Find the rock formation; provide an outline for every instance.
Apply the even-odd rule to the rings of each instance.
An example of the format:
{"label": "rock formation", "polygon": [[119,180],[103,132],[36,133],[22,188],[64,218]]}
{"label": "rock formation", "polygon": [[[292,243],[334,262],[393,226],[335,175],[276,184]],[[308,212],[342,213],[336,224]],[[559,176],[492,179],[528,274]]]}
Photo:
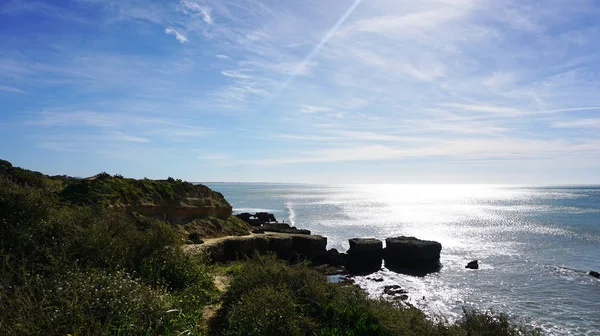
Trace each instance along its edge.
{"label": "rock formation", "polygon": [[401,236],[386,239],[386,247],[384,257],[387,268],[404,268],[418,270],[429,270],[434,271],[440,268],[439,260],[442,247],[439,242],[423,240],[412,237]]}
{"label": "rock formation", "polygon": [[348,240],[350,247],[347,254],[346,263],[346,267],[353,273],[373,273],[381,268],[383,253],[383,245],[381,240],[370,238],[353,238]]}
{"label": "rock formation", "polygon": [[600,279],[600,273],[595,271],[590,271],[589,274],[590,276]]}
{"label": "rock formation", "polygon": [[239,218],[243,220],[249,224],[253,226],[260,226],[264,224],[268,224],[273,222],[277,224],[277,221],[274,215],[264,212],[258,212],[254,214],[249,213],[245,212],[247,213],[242,213],[235,215]]}
{"label": "rock formation", "polygon": [[308,259],[318,264],[325,264],[345,268],[352,274],[369,274],[380,270],[383,258],[385,258],[387,267],[391,270],[409,274],[419,275],[438,270],[441,247],[439,242],[419,240],[413,237],[398,237],[386,239],[387,246],[384,250],[382,241],[374,238],[354,238],[349,240],[350,247],[347,254],[340,253],[335,249],[326,250],[327,238],[319,235],[303,234],[297,234],[289,225],[282,223],[270,223],[255,229],[270,229],[274,226],[279,230],[291,230],[292,233],[266,232],[249,236],[233,237],[227,237],[214,243],[199,245],[212,260],[221,262],[235,260],[255,254],[275,253],[280,257],[287,260]]}
{"label": "rock formation", "polygon": [[274,215],[269,213],[263,212],[258,212],[254,214],[248,213],[247,212],[235,215],[235,216],[249,224],[253,227],[252,233],[260,233],[271,232],[293,234],[300,234],[309,235],[312,233],[308,230],[302,229],[301,230],[286,223],[278,223]]}
{"label": "rock formation", "polygon": [[465,267],[465,268],[472,269],[478,269],[479,267],[478,260],[472,260],[474,261],[470,261]]}
{"label": "rock formation", "polygon": [[272,252],[284,259],[294,259],[299,257],[314,260],[321,258],[329,252],[326,250],[327,238],[315,235],[275,234],[269,234],[267,235],[258,235],[234,237],[228,237],[211,244],[207,244],[199,245],[211,260],[219,262],[231,261],[250,256],[254,254],[263,254]]}

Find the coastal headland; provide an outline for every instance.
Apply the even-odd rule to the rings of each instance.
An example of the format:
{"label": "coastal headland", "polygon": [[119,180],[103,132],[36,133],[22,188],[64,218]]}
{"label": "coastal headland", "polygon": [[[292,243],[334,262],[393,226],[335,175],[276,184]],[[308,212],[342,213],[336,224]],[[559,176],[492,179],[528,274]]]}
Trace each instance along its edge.
{"label": "coastal headland", "polygon": [[234,215],[225,197],[205,186],[171,178],[160,180],[130,178],[102,173],[86,178],[47,175],[14,166],[8,161],[0,160],[0,334],[7,335],[417,335],[537,335],[541,333],[503,314],[465,310],[463,317],[454,323],[424,313],[404,302],[409,295],[400,284],[386,286],[385,294],[395,299],[374,299],[350,281],[332,281],[331,273],[368,274],[382,268],[421,276],[440,269],[441,244],[412,237],[389,237],[384,241],[369,237],[349,239],[349,250],[343,253],[327,247],[327,238],[277,221],[272,214],[263,213]]}

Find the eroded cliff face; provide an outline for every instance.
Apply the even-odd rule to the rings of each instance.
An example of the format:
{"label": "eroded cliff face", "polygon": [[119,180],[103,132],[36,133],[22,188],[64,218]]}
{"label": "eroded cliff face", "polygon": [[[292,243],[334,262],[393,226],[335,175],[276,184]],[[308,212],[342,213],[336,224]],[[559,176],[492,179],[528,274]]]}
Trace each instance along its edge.
{"label": "eroded cliff face", "polygon": [[216,192],[203,185],[190,183],[170,178],[166,180],[135,179],[125,178],[121,176],[102,173],[90,178],[71,181],[60,193],[61,199],[67,202],[90,205],[102,205],[115,208],[123,208],[130,211],[180,224],[184,224],[196,219],[214,217],[225,220],[232,216],[232,208],[221,193]]}
{"label": "eroded cliff face", "polygon": [[225,199],[222,194],[218,193],[203,185],[194,185],[193,190],[188,190],[180,193],[185,193],[185,197],[182,197],[177,203],[165,202],[156,204],[156,202],[129,205],[133,211],[137,212],[146,216],[150,216],[160,218],[172,222],[180,224],[184,224],[197,219],[209,217],[216,217],[220,219],[227,220],[232,214],[232,207]]}

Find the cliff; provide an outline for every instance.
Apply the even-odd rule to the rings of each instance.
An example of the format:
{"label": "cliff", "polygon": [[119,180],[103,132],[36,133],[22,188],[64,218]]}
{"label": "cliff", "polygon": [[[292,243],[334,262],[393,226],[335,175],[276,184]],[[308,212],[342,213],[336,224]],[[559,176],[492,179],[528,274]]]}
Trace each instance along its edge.
{"label": "cliff", "polygon": [[148,216],[158,217],[173,222],[182,224],[198,218],[213,217],[228,219],[232,213],[232,207],[220,193],[213,191],[208,187],[170,178],[166,180],[135,179],[127,178],[118,175],[112,176],[102,173],[93,177],[79,180],[69,183],[60,193],[61,199],[77,204],[102,204],[112,207],[124,207],[132,211]]}
{"label": "cliff", "polygon": [[221,194],[212,190],[204,185],[194,184],[177,179],[169,178],[165,180],[136,179],[123,177],[119,175],[112,176],[106,173],[101,173],[89,178],[75,178],[64,176],[50,176],[37,172],[15,167],[8,161],[0,160],[0,174],[16,182],[38,188],[50,189],[57,194],[62,203],[81,205],[105,206],[113,208],[121,208],[147,216],[155,217],[179,224],[184,224],[197,219],[215,217],[226,221],[232,216],[232,207]]}

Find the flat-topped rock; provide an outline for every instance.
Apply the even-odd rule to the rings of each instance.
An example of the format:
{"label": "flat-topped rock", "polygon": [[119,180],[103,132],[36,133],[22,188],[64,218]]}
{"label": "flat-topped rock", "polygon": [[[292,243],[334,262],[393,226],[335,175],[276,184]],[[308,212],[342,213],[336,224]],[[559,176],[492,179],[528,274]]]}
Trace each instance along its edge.
{"label": "flat-topped rock", "polygon": [[[213,261],[220,262],[237,260],[241,258],[251,256],[255,254],[275,253],[280,257],[286,259],[295,259],[299,257],[314,259],[330,256],[326,249],[327,241],[326,237],[314,235],[290,234],[269,233],[265,234],[245,236],[234,236],[211,239],[207,239],[203,245],[194,245],[193,251],[207,256]],[[335,251],[334,256],[340,255]],[[188,246],[188,250],[193,249]]]}
{"label": "flat-topped rock", "polygon": [[346,260],[347,268],[351,273],[362,274],[367,274],[378,271],[381,268],[383,251],[383,245],[382,241],[374,238],[353,238],[348,240],[350,246]]}
{"label": "flat-topped rock", "polygon": [[422,240],[414,237],[400,236],[400,237],[386,238],[386,247],[384,255],[386,263],[388,263],[398,267],[417,268],[429,268],[439,266],[440,253],[443,246],[438,242],[434,241]]}
{"label": "flat-topped rock", "polygon": [[374,238],[353,238],[349,240],[349,245],[350,247],[348,251],[348,255],[377,255],[381,256],[383,249],[383,245],[382,241]]}
{"label": "flat-topped rock", "polygon": [[291,235],[293,243],[293,250],[297,253],[301,255],[311,256],[326,252],[327,238],[322,236],[316,235],[310,235],[294,234]]}

